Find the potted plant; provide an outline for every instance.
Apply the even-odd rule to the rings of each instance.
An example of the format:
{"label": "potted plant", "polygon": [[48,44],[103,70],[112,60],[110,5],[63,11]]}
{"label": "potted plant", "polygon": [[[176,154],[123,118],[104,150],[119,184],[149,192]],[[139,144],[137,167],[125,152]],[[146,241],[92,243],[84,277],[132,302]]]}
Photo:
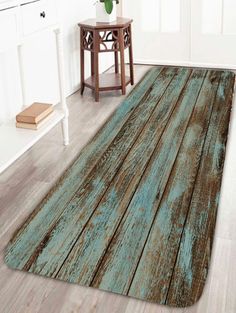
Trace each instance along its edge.
{"label": "potted plant", "polygon": [[110,23],[116,20],[117,18],[117,14],[116,5],[119,4],[119,0],[98,0],[96,3],[96,16],[97,22],[108,23]]}

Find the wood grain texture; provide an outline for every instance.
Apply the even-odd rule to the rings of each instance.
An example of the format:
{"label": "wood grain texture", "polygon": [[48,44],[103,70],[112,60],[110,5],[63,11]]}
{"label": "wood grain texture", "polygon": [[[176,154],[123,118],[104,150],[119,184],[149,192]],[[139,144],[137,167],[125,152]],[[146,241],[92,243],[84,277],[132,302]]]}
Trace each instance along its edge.
{"label": "wood grain texture", "polygon": [[[20,229],[14,235],[7,250],[6,261],[11,267],[39,274],[106,290],[164,304],[181,307],[194,303],[202,293],[208,268],[214,232],[224,160],[235,75],[229,72],[167,68],[154,68],[145,77],[104,126],[76,159],[57,184]],[[204,190],[208,191],[205,197]]]}
{"label": "wood grain texture", "polygon": [[[196,102],[196,99],[203,82],[205,73],[200,71],[196,71],[191,76],[186,88],[180,97],[176,107],[158,145],[155,150],[137,189],[128,206],[127,212],[122,221],[119,228],[116,233],[107,253],[108,257],[104,257],[104,262],[98,272],[94,285],[103,289],[113,290],[122,294],[127,294],[129,286],[142,250],[144,245],[158,207],[158,203],[164,190],[180,147],[182,140],[184,134]],[[117,262],[117,260],[122,260],[122,262]]]}
{"label": "wood grain texture", "polygon": [[[134,109],[138,104],[142,103],[142,99],[145,99],[148,94],[143,92],[143,88],[148,84],[148,92],[157,77],[161,70],[162,69],[156,69],[155,71],[149,72],[137,88],[139,92],[131,94],[126,101],[125,99],[124,105],[119,108],[113,116],[98,133],[93,140],[93,144],[88,145],[84,148],[79,157],[73,164],[64,174],[57,183],[51,190],[47,196],[38,206],[26,222],[23,227],[22,226],[14,237],[14,241],[17,242],[20,236],[21,244],[24,248],[24,255],[20,248],[19,255],[20,257],[17,262],[17,254],[15,261],[15,267],[23,263],[24,267],[29,253],[32,254],[39,244],[45,237],[48,231],[52,227],[63,212],[65,206],[81,187],[81,185],[87,176],[96,166],[100,168],[102,164],[106,165],[107,158],[104,158],[103,152],[107,150],[110,145],[117,136],[116,127],[121,128],[131,115]],[[24,240],[21,236],[21,232],[28,232],[29,237]],[[29,221],[33,220],[35,231],[29,227]],[[42,229],[42,220],[45,227]],[[120,114],[120,118],[116,116]],[[101,162],[98,161],[102,158]]]}
{"label": "wood grain texture", "polygon": [[[198,291],[204,289],[204,283],[207,277],[209,267],[212,248],[218,207],[220,195],[221,179],[216,179],[223,175],[224,160],[229,122],[231,109],[234,81],[232,73],[224,73],[220,84],[217,93],[210,122],[206,136],[202,153],[200,166],[194,187],[187,217],[185,219],[185,224],[181,235],[181,239],[177,258],[172,277],[170,288],[168,294],[167,303],[176,303],[181,306],[186,306],[186,298],[191,299],[190,304],[195,303],[201,295]],[[179,288],[180,284],[182,286],[180,295]]]}
{"label": "wood grain texture", "polygon": [[[141,297],[151,300],[156,299],[162,304],[166,303],[169,286],[172,276],[171,276],[175,262],[184,223],[187,215],[199,165],[204,142],[215,98],[216,91],[219,85],[220,73],[209,72],[207,76],[198,99],[195,110],[192,116],[187,130],[183,139],[180,151],[173,168],[167,185],[159,206],[159,209],[142,256],[129,293],[131,295],[137,294]],[[159,278],[154,281],[149,278],[154,276]],[[185,300],[189,301],[188,296]]]}

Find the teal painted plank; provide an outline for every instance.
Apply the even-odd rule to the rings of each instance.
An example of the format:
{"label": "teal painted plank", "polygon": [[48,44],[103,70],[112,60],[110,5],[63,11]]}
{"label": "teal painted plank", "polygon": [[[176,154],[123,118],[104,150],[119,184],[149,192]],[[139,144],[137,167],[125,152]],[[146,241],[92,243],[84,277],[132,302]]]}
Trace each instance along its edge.
{"label": "teal painted plank", "polygon": [[108,249],[107,254],[98,270],[92,285],[98,288],[124,294],[127,294],[138,261],[147,237],[159,203],[173,166],[192,113],[198,96],[205,78],[206,71],[194,70],[186,89],[181,98],[177,107],[173,113],[170,122],[163,135],[162,139],[158,145],[133,198],[129,205],[127,212]]}
{"label": "teal painted plank", "polygon": [[[98,188],[97,181],[98,173],[97,171],[93,173],[96,183],[94,190],[86,185],[86,194],[83,190],[71,201],[62,217],[50,237],[50,239],[47,243],[37,259],[32,264],[30,270],[44,275],[56,275],[58,270],[63,263],[71,248],[86,224],[88,220],[93,213],[100,201],[102,202],[100,189]],[[177,71],[172,69],[168,75],[168,71],[158,78],[154,85],[150,96],[144,104],[142,110],[140,117],[143,119],[145,110],[149,110],[156,107],[163,93],[166,89],[176,72]],[[138,132],[139,127],[137,123],[135,125],[133,120],[129,120],[132,126],[132,132],[128,132],[128,137],[130,137],[133,131],[136,135],[136,139],[141,137]],[[171,110],[167,108],[159,109],[159,110],[164,123],[166,119],[164,112]],[[184,77],[187,79],[189,70],[183,70],[179,78]],[[149,140],[153,135],[154,128],[152,131],[147,133]],[[123,155],[124,153],[123,149],[116,146],[116,152],[120,151]],[[116,165],[112,158],[111,167],[112,171]],[[50,260],[48,266],[44,266],[45,260]],[[130,163],[128,165],[128,169],[132,174]],[[95,202],[97,193],[99,197],[99,201]],[[110,178],[110,172],[106,173],[106,177]],[[138,158],[136,163],[140,160],[140,156],[138,153]],[[141,153],[142,145],[138,148]],[[94,184],[94,179],[92,179],[90,183]],[[101,181],[104,185],[104,176]],[[122,174],[124,176],[123,170],[119,170]],[[153,113],[150,119],[153,119]],[[115,201],[113,197],[111,201]],[[85,228],[89,228],[88,224]],[[124,183],[121,187],[124,188]],[[134,160],[132,158],[131,164]]]}
{"label": "teal painted plank", "polygon": [[206,134],[211,116],[212,110],[214,103],[221,76],[220,72],[209,71],[203,86],[181,146],[180,150],[164,193],[159,206],[157,214],[142,255],[138,265],[128,294],[139,298],[164,304],[165,303],[174,266],[179,247],[182,232],[188,212],[195,181],[200,162]]}
{"label": "teal painted plank", "polygon": [[233,90],[235,78],[234,74],[230,72],[224,72],[222,81],[218,90],[213,112],[204,147],[200,168],[194,189],[192,200],[190,205],[189,212],[182,237],[177,260],[171,281],[171,285],[168,293],[167,304],[182,307],[191,305],[198,301],[202,293],[207,276],[210,263],[211,251],[213,242],[217,211],[219,203],[221,182],[223,172],[226,144],[231,110]]}
{"label": "teal painted plank", "polygon": [[93,139],[81,152],[74,162],[62,176],[48,194],[32,213],[25,223],[15,234],[12,240],[16,241],[23,231],[27,231],[29,222],[34,219],[35,230],[39,238],[45,235],[40,233],[41,225],[43,219],[45,227],[50,228],[55,219],[62,213],[65,205],[72,196],[76,190],[78,190],[85,178],[97,162],[99,162],[104,152],[109,146],[122,128],[125,123],[133,113],[140,103],[147,97],[151,87],[154,82],[163,69],[162,67],[160,68],[152,68],[137,85],[127,98],[122,102],[120,106],[111,117],[98,132]]}
{"label": "teal painted plank", "polygon": [[[178,149],[181,139],[177,139],[176,130],[179,129],[184,132],[187,122],[185,121],[191,114],[194,104],[194,98],[192,92],[198,93],[203,81],[202,73],[195,71],[191,77],[184,93],[185,97],[178,100],[179,90],[177,95],[176,93],[178,82],[178,76],[169,101],[163,101],[164,108],[173,105],[173,100],[178,102],[176,110],[171,114],[172,127],[167,128],[162,135],[157,148],[155,148],[155,157],[151,157],[150,164],[145,172],[151,175],[145,174],[136,192],[135,191],[136,185],[133,186],[132,180],[128,187],[128,197],[122,190],[117,190],[116,184],[112,191],[120,197],[114,202],[122,201],[117,208],[112,206],[109,214],[108,208],[110,208],[111,202],[111,197],[105,199],[104,206],[90,222],[90,232],[86,231],[81,237],[65,263],[58,276],[59,278],[68,280],[73,282],[78,281],[83,284],[89,284],[97,270],[95,265],[98,265],[106,246],[112,238],[115,229],[112,227],[116,220],[115,210],[123,208],[125,215],[122,221],[126,221],[123,228],[131,230],[136,227],[142,231],[140,220],[136,219],[140,214],[144,219],[145,211],[143,206],[145,201],[152,199],[150,186],[153,186],[153,178],[156,184],[160,183],[159,187],[163,188],[165,174],[170,171],[172,165],[168,163],[171,154]],[[107,276],[106,285],[96,283],[96,281],[91,284],[98,287],[102,289],[111,290],[114,292],[121,292],[121,289],[116,288],[116,283],[119,279],[117,273],[118,267],[125,266],[125,263],[131,264],[132,260],[127,260],[125,256],[131,247],[123,246],[123,241],[119,241],[115,234],[114,240],[119,247],[119,254],[114,262],[117,265],[112,274],[109,270],[110,263],[106,264],[100,268],[98,273],[102,275],[104,268],[110,272]],[[122,273],[123,267],[119,275],[126,277],[126,283],[128,275],[126,271]],[[92,249],[88,251],[85,247],[90,246],[94,239],[95,241]],[[131,199],[130,210],[125,214],[125,210]],[[160,119],[157,118],[155,124],[150,127],[155,128]],[[146,140],[140,137],[140,142],[138,142],[138,146]],[[111,254],[109,250],[106,254],[106,261],[109,257]],[[167,136],[167,132],[171,141],[164,140]],[[144,193],[148,185],[149,194]],[[189,104],[186,110],[186,100]],[[134,220],[138,223],[134,225],[132,223]],[[150,142],[146,141],[146,148]],[[134,191],[136,196],[132,199]],[[166,147],[165,152],[161,147]],[[142,154],[138,153],[139,159]],[[140,180],[141,175],[137,175]],[[133,238],[135,243],[135,233]],[[83,257],[86,253],[85,261]],[[168,127],[171,122],[168,121]],[[146,214],[147,220],[149,214]],[[132,193],[129,192],[131,187]],[[138,204],[137,208],[134,203]],[[104,247],[104,240],[106,245]],[[106,225],[104,233],[104,227]]]}
{"label": "teal painted plank", "polygon": [[[120,165],[125,157],[125,151],[128,151],[148,120],[155,107],[158,100],[166,89],[178,69],[165,69],[157,77],[155,81],[158,87],[154,93],[149,91],[149,95],[139,105],[118,133],[102,157],[100,161],[92,172],[86,176],[86,181],[82,176],[79,191],[74,190],[70,190],[70,194],[75,194],[74,198],[70,199],[65,208],[65,200],[63,200],[63,211],[61,205],[58,207],[48,206],[39,212],[36,217],[29,222],[12,242],[8,249],[8,254],[5,261],[13,267],[28,269],[40,253],[43,247],[49,240],[53,234],[61,233],[63,228],[66,227],[70,237],[70,229],[75,223],[75,216],[80,222],[80,228],[84,225],[96,207],[97,203],[108,186]],[[65,218],[67,214],[72,224]],[[103,136],[100,136],[101,144],[104,139]],[[73,189],[73,184],[66,187]],[[77,178],[80,184],[80,178],[78,174]],[[63,190],[66,192],[65,187]]]}
{"label": "teal painted plank", "polygon": [[[176,306],[184,306],[192,304],[199,298],[205,282],[208,269],[220,189],[220,179],[222,175],[226,142],[235,75],[228,72],[193,70],[193,76],[189,79],[190,69],[166,69],[149,72],[146,77],[147,89],[142,84],[137,88],[140,99],[135,95],[135,103],[130,102],[126,108],[119,108],[119,117],[116,112],[85,149],[47,197],[36,209],[13,239],[7,249],[6,260],[10,267],[64,280],[132,296],[143,299]],[[216,90],[218,99],[211,110]],[[218,88],[220,74],[222,79]]]}

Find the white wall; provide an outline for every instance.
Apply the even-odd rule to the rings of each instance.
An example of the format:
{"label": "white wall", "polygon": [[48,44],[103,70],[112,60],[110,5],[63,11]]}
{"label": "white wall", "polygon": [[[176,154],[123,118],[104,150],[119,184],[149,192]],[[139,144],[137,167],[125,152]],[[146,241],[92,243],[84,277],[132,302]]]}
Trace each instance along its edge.
{"label": "white wall", "polygon": [[[79,41],[79,26],[78,28],[77,23],[91,17],[95,17],[95,5],[94,7],[95,0],[60,0],[60,4],[59,13],[62,23],[64,30],[64,46],[66,66],[66,73],[67,93],[69,94],[73,92],[79,88],[80,78],[80,70]],[[100,58],[100,70],[103,71],[112,65],[112,60],[111,55],[108,56],[104,56]],[[88,53],[86,53],[86,63],[87,67],[86,71],[88,77],[89,74],[89,66],[90,58]]]}

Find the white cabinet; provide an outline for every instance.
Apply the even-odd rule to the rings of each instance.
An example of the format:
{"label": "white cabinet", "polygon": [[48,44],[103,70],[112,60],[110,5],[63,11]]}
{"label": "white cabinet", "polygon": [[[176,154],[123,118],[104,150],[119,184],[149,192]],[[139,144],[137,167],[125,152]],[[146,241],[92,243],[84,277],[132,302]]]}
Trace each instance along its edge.
{"label": "white cabinet", "polygon": [[18,63],[17,54],[17,47],[19,40],[19,33],[18,8],[16,2],[10,2],[11,6],[9,9],[6,1],[1,1],[0,4],[0,124],[6,119],[15,115],[17,111],[21,110],[22,104],[21,91],[20,84]]}
{"label": "white cabinet", "polygon": [[29,4],[22,4],[20,8],[21,12],[21,17],[23,33],[26,36],[43,29],[56,24],[57,20],[57,12],[56,7],[57,9],[56,1],[54,0],[41,0],[43,1],[39,1],[33,2]]}
{"label": "white cabinet", "polygon": [[16,45],[18,41],[18,10],[15,6],[15,8],[5,9],[0,11],[0,52],[4,51],[7,49]]}
{"label": "white cabinet", "polygon": [[[24,59],[24,49],[28,49],[32,45],[36,45],[40,42],[45,45],[44,37],[46,37],[50,34],[55,49],[52,49],[52,44],[45,48],[45,55],[38,54],[35,63],[45,70],[40,80],[52,77],[53,82],[58,83],[58,88],[60,95],[60,106],[49,119],[42,129],[38,131],[19,129],[15,128],[15,118],[8,120],[0,125],[0,172],[4,170],[52,128],[58,123],[62,123],[63,136],[65,145],[69,144],[68,123],[68,112],[65,94],[64,69],[64,58],[63,54],[61,29],[57,17],[57,0],[38,0],[34,1],[24,0],[0,0],[0,68],[3,63],[5,73],[0,73],[0,90],[9,91],[4,100],[0,94],[0,111],[7,111],[12,99],[8,94],[16,94],[17,87],[16,76],[18,76],[18,82],[21,88],[21,93],[17,102],[25,106],[31,104],[26,101],[27,97],[27,93],[30,88],[27,82],[26,76],[29,76]],[[47,74],[48,68],[45,64],[45,60],[52,50],[54,51],[53,60],[56,61],[55,66],[55,76],[53,77]],[[4,65],[6,56],[10,56],[11,54],[15,57],[14,61],[16,65],[14,71],[12,71],[12,80],[8,80],[11,75],[8,72],[9,66]],[[45,84],[39,82],[38,87],[44,93]],[[33,81],[36,75],[33,70],[30,73]],[[35,59],[36,50],[33,54]],[[33,101],[40,101],[40,98]],[[7,83],[7,86],[3,85]]]}

